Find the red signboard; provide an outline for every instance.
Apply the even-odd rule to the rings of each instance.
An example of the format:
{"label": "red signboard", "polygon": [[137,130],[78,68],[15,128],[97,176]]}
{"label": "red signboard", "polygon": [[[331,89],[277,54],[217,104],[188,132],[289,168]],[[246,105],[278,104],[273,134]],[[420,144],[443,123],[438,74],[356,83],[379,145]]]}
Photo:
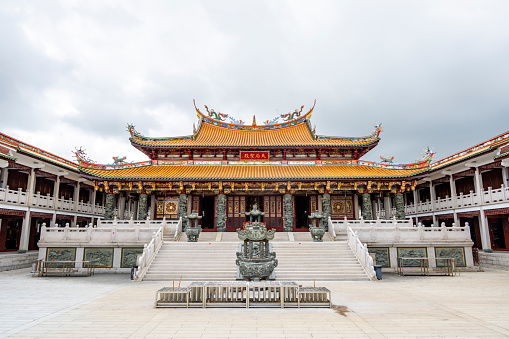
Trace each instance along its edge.
{"label": "red signboard", "polygon": [[264,160],[269,160],[269,151],[240,151],[240,159],[243,160],[259,160],[257,161]]}

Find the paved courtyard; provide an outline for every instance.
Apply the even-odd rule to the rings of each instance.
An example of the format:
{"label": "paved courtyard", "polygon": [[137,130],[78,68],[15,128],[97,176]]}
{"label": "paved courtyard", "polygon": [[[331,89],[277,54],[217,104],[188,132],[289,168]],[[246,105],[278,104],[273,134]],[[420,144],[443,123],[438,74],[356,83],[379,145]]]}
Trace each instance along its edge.
{"label": "paved courtyard", "polygon": [[280,338],[453,338],[509,338],[509,272],[488,269],[482,273],[464,273],[455,277],[400,277],[390,274],[384,274],[384,280],[379,282],[317,282],[317,286],[326,286],[333,291],[334,309],[157,309],[153,307],[155,290],[172,284],[157,282],[131,282],[128,275],[98,275],[91,277],[59,277],[41,278],[31,277],[29,268],[15,271],[0,272],[0,337],[15,338],[225,338]]}

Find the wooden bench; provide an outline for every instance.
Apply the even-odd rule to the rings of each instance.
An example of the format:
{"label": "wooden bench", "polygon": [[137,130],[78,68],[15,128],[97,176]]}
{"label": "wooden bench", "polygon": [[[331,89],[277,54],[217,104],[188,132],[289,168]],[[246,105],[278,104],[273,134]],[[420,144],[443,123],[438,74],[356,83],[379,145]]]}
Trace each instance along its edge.
{"label": "wooden bench", "polygon": [[[432,258],[426,257],[398,257],[398,266],[397,271],[398,275],[403,276],[405,275],[405,268],[419,268],[419,272],[413,271],[407,272],[406,275],[441,275],[452,276],[459,273],[456,268],[456,258],[452,258],[446,257],[445,258],[439,257]],[[435,271],[430,274],[429,267],[429,260],[435,260],[436,264],[439,260],[443,260],[444,265],[435,265],[436,267]],[[409,264],[405,265],[405,260],[407,263],[412,260],[420,263],[417,265],[411,265]]]}
{"label": "wooden bench", "polygon": [[[53,261],[38,260],[36,266],[36,270],[38,277],[41,277],[51,275],[69,276],[74,275],[78,275],[89,276],[94,275],[95,271],[95,263],[92,261],[61,261],[51,260]],[[83,269],[76,268],[77,263],[82,264]]]}

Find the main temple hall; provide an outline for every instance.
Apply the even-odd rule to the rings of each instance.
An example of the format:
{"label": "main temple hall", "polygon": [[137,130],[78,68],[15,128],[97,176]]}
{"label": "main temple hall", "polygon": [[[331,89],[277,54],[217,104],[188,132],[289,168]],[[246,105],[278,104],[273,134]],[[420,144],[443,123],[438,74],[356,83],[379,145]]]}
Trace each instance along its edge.
{"label": "main temple hall", "polygon": [[323,212],[326,217],[356,219],[360,217],[359,206],[365,219],[372,219],[371,194],[378,194],[395,207],[397,218],[405,219],[403,193],[414,190],[417,181],[428,174],[431,153],[420,162],[404,165],[385,164],[362,161],[361,157],[379,144],[381,127],[377,125],[372,133],[362,137],[342,137],[318,135],[312,127],[310,120],[315,106],[303,113],[303,106],[292,113],[259,124],[254,116],[252,123],[241,122],[207,107],[205,114],[195,106],[198,122],[193,134],[181,137],[146,137],[132,125],[128,126],[131,145],[144,153],[150,160],[136,164],[96,165],[77,152],[82,177],[94,182],[95,190],[106,193],[105,219],[113,219],[116,208],[122,216],[125,212],[125,200],[133,202],[128,207],[137,211],[136,218],[175,219],[193,210],[203,216],[201,222],[203,230],[218,231],[234,231],[245,222],[245,211],[249,211],[255,203],[265,212],[265,223],[279,231],[303,231],[308,229],[308,215],[316,211]]}

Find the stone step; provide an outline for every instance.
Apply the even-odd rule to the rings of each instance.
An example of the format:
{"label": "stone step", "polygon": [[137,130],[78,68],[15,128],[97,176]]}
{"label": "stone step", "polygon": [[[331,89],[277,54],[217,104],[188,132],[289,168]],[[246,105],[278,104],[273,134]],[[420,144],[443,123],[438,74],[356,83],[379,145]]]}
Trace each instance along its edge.
{"label": "stone step", "polygon": [[[182,280],[235,280],[237,268],[235,264],[236,256],[240,242],[231,235],[223,233],[218,238],[217,234],[209,233],[202,239],[215,239],[196,243],[165,241],[145,275],[144,280],[178,280],[182,276]],[[311,280],[350,281],[369,280],[362,267],[346,241],[338,242],[284,241],[285,237],[290,238],[287,232],[277,238],[284,240],[271,242],[273,251],[275,251],[279,266],[275,269],[276,280]],[[303,233],[298,235],[297,238],[308,235]],[[234,241],[223,241],[231,239]]]}

